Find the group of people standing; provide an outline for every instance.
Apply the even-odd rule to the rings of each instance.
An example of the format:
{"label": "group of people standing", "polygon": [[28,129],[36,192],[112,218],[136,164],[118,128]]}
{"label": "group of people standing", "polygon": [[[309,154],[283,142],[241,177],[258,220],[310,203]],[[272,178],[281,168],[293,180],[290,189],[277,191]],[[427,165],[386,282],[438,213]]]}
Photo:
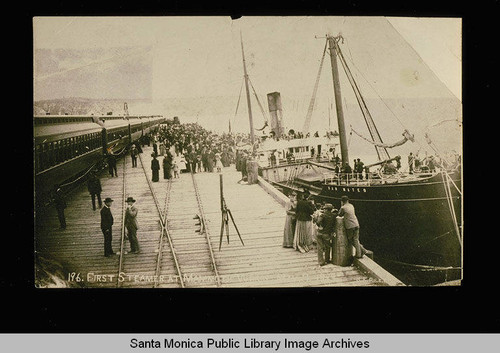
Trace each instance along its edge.
{"label": "group of people standing", "polygon": [[366,254],[370,255],[372,252],[364,248],[359,241],[359,223],[355,213],[354,207],[349,201],[348,196],[343,196],[341,201],[342,205],[340,210],[335,209],[333,205],[329,203],[319,204],[316,205],[313,198],[306,193],[300,193],[292,192],[285,206],[286,213],[286,217],[284,229],[283,244],[283,248],[292,248],[303,253],[309,252],[313,248],[313,244],[316,243],[318,256],[318,262],[321,267],[332,262],[332,253],[334,242],[336,235],[336,220],[337,216],[344,217],[344,226],[349,244],[355,248],[356,252],[356,257],[360,258]]}
{"label": "group of people standing", "polygon": [[[100,209],[101,223],[101,230],[104,236],[104,256],[107,257],[120,253],[115,253],[112,248],[112,228],[114,220],[111,210],[111,206],[114,200],[107,196],[102,203],[101,197],[102,186],[95,170],[92,170],[89,175],[87,181],[87,187],[88,191],[91,196],[93,210],[96,211],[96,198]],[[126,201],[127,205],[124,222],[127,232],[127,236],[130,243],[131,253],[139,253],[139,246],[137,238],[137,231],[138,227],[137,218],[138,209],[135,205],[136,200],[129,196]],[[131,153],[133,162],[132,167],[137,167],[137,154]],[[132,145],[131,150],[136,151],[135,145]]]}
{"label": "group of people standing", "polygon": [[[223,167],[229,167],[231,164],[236,162],[236,144],[242,142],[246,142],[246,138],[244,134],[228,134],[224,133],[220,135],[206,130],[196,123],[181,124],[179,121],[174,119],[161,126],[156,133],[150,138],[153,142],[153,151],[151,165],[153,177],[153,182],[159,181],[159,170],[163,167],[165,180],[174,177],[178,177],[181,170],[186,170],[193,173],[208,172],[222,172]],[[158,158],[160,156],[164,157],[161,167]]]}
{"label": "group of people standing", "polygon": [[[128,253],[136,254],[140,252],[137,236],[138,225],[137,218],[138,210],[135,204],[136,200],[129,196],[126,200],[127,205],[124,222],[127,232],[127,237],[130,243],[130,252]],[[108,197],[104,201],[104,205],[101,209],[100,213],[101,217],[101,230],[104,236],[104,256],[109,257],[113,255],[119,255],[119,252],[114,252],[112,246],[112,228],[114,220],[111,210],[111,207],[114,200]]]}
{"label": "group of people standing", "polygon": [[332,160],[336,173],[342,173],[345,177],[345,175],[349,175],[351,179],[352,178],[363,180],[364,178],[368,178],[370,171],[359,158],[353,160],[353,167],[351,167],[349,163],[342,164],[342,162],[339,156],[335,156]]}

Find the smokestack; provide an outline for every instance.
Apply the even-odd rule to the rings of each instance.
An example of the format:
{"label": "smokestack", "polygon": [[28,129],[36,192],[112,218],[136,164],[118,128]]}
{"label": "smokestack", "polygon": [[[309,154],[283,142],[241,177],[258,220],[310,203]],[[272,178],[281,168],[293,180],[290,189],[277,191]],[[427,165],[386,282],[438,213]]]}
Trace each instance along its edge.
{"label": "smokestack", "polygon": [[271,118],[270,124],[271,132],[272,130],[277,138],[281,138],[284,133],[283,119],[282,110],[281,98],[279,92],[275,92],[267,94],[268,101],[268,105]]}

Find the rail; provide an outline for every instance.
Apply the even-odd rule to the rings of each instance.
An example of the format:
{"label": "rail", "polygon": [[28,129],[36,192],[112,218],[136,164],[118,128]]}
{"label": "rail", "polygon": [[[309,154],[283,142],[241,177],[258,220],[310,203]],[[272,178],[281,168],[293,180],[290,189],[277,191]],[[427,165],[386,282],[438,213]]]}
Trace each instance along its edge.
{"label": "rail", "polygon": [[[159,272],[161,269],[161,264],[163,241],[164,235],[167,238],[174,262],[177,274],[182,288],[186,287],[185,286],[183,278],[173,244],[172,240],[167,228],[167,223],[166,219],[167,215],[167,211],[166,206],[163,216],[160,208],[159,203],[150,180],[143,163],[142,158],[140,153],[139,155],[139,159],[147,181],[149,187],[153,197],[154,202],[160,218],[161,231],[159,241],[159,246],[157,258],[157,264],[155,272],[155,278],[154,287],[156,288],[158,285]],[[170,195],[170,182],[167,191]]]}
{"label": "rail", "polygon": [[[157,288],[159,283],[158,281],[161,268],[161,261],[163,252],[161,250],[163,247],[164,232],[165,234],[167,230],[166,226],[162,228],[161,235],[159,241],[159,246],[155,271],[155,277],[154,288]],[[167,185],[165,205],[164,208],[163,224],[167,225],[166,224],[166,218],[168,209],[169,199],[171,187],[171,181],[169,181]],[[174,259],[178,273],[181,282],[181,286],[184,287],[183,280],[180,273],[180,268],[177,261],[175,254],[173,253]],[[169,241],[171,245],[171,240],[168,234]],[[171,250],[173,251],[173,246],[170,246]]]}
{"label": "rail", "polygon": [[213,250],[211,243],[210,234],[206,220],[204,211],[200,196],[198,187],[193,173],[191,171],[191,175],[193,183],[195,194],[197,201],[200,214],[200,222],[204,231],[210,253],[212,270],[214,270],[215,276],[217,282],[217,286],[220,287],[221,285],[221,281],[220,276],[218,272]]}
{"label": "rail", "polygon": [[422,180],[422,178],[428,178],[437,174],[438,173],[416,173],[412,174],[402,173],[398,173],[390,175],[384,175],[380,173],[323,173],[323,180],[325,184],[344,185],[357,185],[361,186],[366,185],[392,184],[396,184],[400,182],[406,182],[410,180],[415,181]]}
{"label": "rail", "polygon": [[368,183],[370,186],[376,180],[380,182],[380,178],[374,178],[371,174],[357,173],[323,173],[323,177],[324,183],[330,184],[345,185],[350,185],[354,184],[361,185],[365,185]]}
{"label": "rail", "polygon": [[120,247],[119,260],[117,280],[117,288],[120,288],[122,285],[122,281],[119,280],[121,274],[123,269],[123,264],[124,258],[123,258],[125,251],[125,224],[126,202],[126,157],[123,160],[123,178],[122,193],[123,197],[122,206],[122,219],[121,236]]}

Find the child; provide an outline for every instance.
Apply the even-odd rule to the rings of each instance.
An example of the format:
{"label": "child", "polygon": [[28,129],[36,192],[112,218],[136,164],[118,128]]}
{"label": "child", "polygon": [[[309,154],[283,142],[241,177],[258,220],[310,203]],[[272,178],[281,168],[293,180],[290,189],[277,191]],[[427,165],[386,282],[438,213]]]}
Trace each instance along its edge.
{"label": "child", "polygon": [[179,167],[177,163],[178,162],[174,160],[173,165],[174,178],[179,178]]}
{"label": "child", "polygon": [[223,166],[221,161],[221,157],[219,153],[217,153],[215,154],[216,164],[216,168],[218,173],[221,173],[222,171]]}

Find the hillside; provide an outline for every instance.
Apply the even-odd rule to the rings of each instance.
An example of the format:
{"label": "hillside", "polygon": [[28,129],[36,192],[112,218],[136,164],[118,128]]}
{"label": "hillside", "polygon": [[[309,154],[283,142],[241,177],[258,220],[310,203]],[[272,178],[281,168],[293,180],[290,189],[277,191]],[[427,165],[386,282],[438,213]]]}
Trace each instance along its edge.
{"label": "hillside", "polygon": [[49,113],[52,115],[62,115],[66,114],[71,115],[87,115],[91,114],[98,115],[104,115],[108,112],[113,112],[114,115],[120,115],[124,114],[124,102],[127,102],[129,108],[129,112],[132,114],[131,108],[135,106],[146,104],[150,104],[150,102],[146,100],[135,100],[113,99],[100,99],[78,98],[63,98],[59,99],[43,100],[34,102],[34,115],[42,115]]}

